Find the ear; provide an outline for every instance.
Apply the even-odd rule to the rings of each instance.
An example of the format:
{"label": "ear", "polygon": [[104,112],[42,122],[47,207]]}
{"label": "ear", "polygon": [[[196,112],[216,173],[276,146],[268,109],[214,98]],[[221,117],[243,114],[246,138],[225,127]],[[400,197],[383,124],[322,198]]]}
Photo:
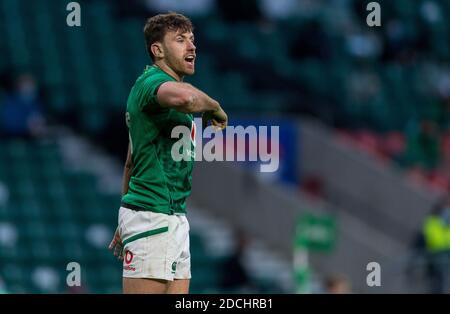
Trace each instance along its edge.
{"label": "ear", "polygon": [[161,43],[157,42],[156,42],[151,45],[151,50],[155,58],[159,59],[164,57],[164,52]]}

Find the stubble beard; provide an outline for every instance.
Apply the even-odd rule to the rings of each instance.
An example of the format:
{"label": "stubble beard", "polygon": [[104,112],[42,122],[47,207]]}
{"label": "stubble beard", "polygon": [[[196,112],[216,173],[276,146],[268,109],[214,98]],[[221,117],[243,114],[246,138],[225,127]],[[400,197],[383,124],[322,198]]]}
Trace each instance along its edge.
{"label": "stubble beard", "polygon": [[180,77],[181,80],[184,76],[187,76],[192,75],[194,71],[192,73],[185,67],[184,62],[185,62],[183,56],[179,59],[170,54],[168,54],[167,58],[167,62],[168,66]]}

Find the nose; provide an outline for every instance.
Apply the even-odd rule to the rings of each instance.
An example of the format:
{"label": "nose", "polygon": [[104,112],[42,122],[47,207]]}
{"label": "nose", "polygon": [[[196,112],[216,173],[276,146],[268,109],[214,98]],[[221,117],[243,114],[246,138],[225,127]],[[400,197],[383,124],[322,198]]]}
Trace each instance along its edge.
{"label": "nose", "polygon": [[190,50],[195,51],[196,49],[196,48],[195,44],[191,41],[190,40],[188,46],[188,50]]}

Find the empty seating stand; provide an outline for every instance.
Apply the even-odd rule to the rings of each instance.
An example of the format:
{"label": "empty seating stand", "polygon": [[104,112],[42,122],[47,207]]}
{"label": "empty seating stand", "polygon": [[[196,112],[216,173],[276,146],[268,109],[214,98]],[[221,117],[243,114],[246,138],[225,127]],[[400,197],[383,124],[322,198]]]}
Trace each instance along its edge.
{"label": "empty seating stand", "polygon": [[[58,147],[55,143],[42,143],[19,140],[2,140],[0,147],[0,183],[9,190],[9,199],[5,205],[0,205],[0,274],[9,292],[24,293],[68,293],[72,291],[66,286],[67,264],[71,262],[80,263],[82,274],[82,292],[93,293],[117,293],[121,291],[121,263],[114,258],[107,246],[117,225],[117,218],[120,195],[105,195],[96,189],[96,178],[88,173],[73,171],[64,166]],[[193,269],[192,292],[218,291],[218,276],[220,264],[217,260],[207,254],[201,237],[193,232],[191,244],[194,265]],[[16,236],[8,236],[12,229]]]}

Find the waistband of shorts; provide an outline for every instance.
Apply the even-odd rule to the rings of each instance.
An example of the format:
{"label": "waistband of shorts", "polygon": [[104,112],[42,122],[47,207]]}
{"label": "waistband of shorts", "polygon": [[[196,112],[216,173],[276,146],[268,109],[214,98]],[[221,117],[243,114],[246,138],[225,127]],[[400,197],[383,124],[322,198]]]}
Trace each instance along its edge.
{"label": "waistband of shorts", "polygon": [[[148,212],[152,210],[150,210],[146,209],[142,207],[136,205],[130,204],[123,202],[121,202],[121,207],[123,207],[131,210],[138,211],[144,211]],[[175,212],[174,210],[170,210],[170,212],[168,213],[163,213],[169,215],[185,216],[185,213],[183,213]]]}

